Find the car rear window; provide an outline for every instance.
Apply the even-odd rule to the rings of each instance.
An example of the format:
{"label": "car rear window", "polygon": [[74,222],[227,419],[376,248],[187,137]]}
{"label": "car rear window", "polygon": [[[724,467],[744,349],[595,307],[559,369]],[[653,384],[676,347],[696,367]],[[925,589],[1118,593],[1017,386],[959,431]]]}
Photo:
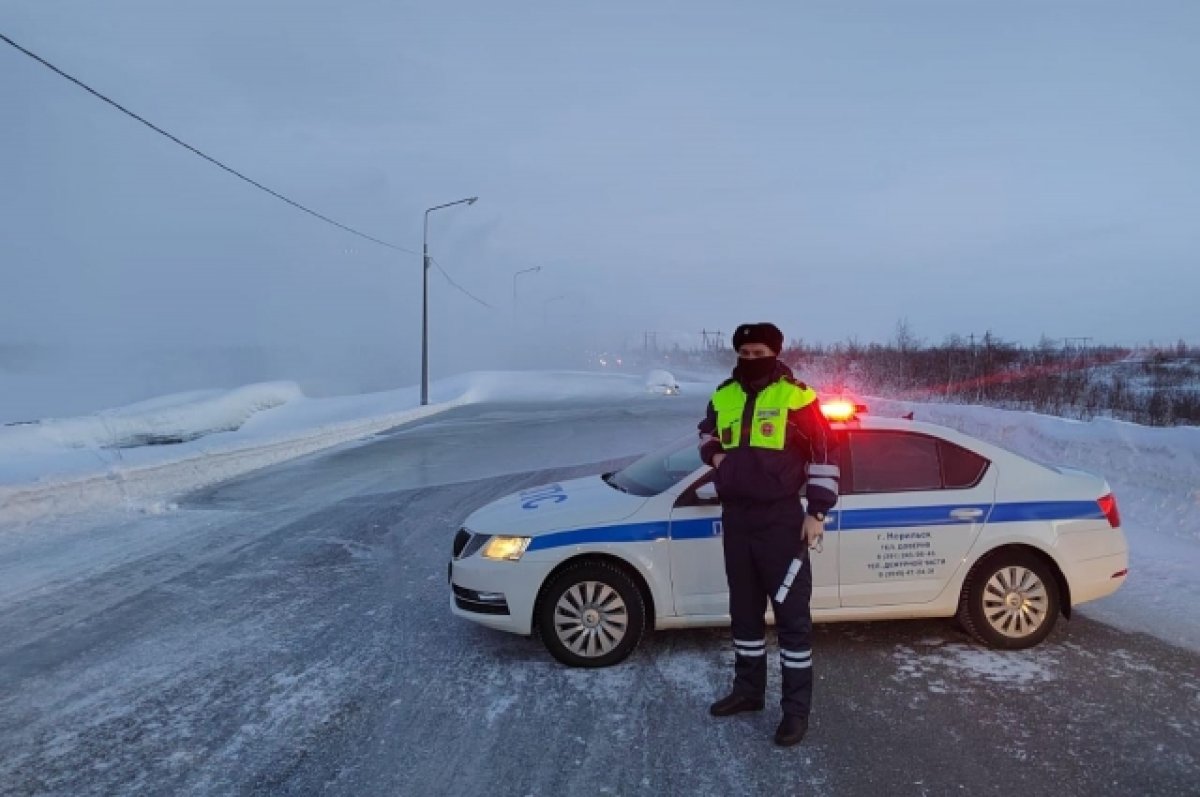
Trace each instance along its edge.
{"label": "car rear window", "polygon": [[979,483],[988,465],[988,460],[955,444],[941,439],[939,447],[942,463],[943,480],[945,488],[967,488],[972,487]]}
{"label": "car rear window", "polygon": [[988,460],[955,444],[928,435],[895,431],[871,431],[861,430],[848,433],[849,462],[843,462],[843,468],[849,464],[850,477],[843,486],[848,493],[874,493],[968,488],[978,484],[988,466]]}

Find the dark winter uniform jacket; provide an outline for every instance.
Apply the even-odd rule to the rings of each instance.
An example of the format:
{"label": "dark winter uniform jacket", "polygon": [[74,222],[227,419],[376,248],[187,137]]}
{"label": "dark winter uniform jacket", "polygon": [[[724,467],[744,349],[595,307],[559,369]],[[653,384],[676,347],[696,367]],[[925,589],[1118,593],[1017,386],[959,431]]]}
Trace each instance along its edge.
{"label": "dark winter uniform jacket", "polygon": [[[804,488],[809,514],[829,511],[837,502],[837,471],[833,432],[815,400],[801,408],[788,412],[785,442],[782,451],[750,446],[750,436],[757,397],[764,389],[780,380],[795,381],[791,369],[780,362],[771,376],[757,384],[740,383],[747,396],[741,427],[741,443],[730,448],[723,444],[719,436],[717,411],[710,400],[705,418],[699,425],[702,461],[711,466],[715,454],[724,452],[726,456],[721,466],[714,471],[714,483],[724,505],[776,503],[796,500]],[[732,378],[721,385],[718,390],[736,380]]]}

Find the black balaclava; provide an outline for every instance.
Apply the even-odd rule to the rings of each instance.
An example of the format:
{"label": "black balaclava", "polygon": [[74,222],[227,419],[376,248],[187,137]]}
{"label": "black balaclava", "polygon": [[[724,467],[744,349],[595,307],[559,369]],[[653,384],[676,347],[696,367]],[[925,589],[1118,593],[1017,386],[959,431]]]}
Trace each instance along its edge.
{"label": "black balaclava", "polygon": [[744,385],[751,385],[765,381],[773,375],[778,365],[778,358],[774,356],[751,359],[739,358],[733,372],[733,376]]}
{"label": "black balaclava", "polygon": [[754,359],[739,358],[733,372],[733,377],[746,386],[765,381],[773,375],[778,363],[777,357],[783,346],[783,332],[772,323],[763,322],[754,324],[742,324],[734,332],[732,341],[735,351],[746,343],[761,343],[772,350],[774,356]]}

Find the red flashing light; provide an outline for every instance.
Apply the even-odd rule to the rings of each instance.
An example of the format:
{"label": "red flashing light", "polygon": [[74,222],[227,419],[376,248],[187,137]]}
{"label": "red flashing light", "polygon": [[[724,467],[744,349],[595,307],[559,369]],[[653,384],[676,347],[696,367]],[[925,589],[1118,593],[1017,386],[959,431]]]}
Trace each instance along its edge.
{"label": "red flashing light", "polygon": [[1118,506],[1114,495],[1109,493],[1097,500],[1098,505],[1112,528],[1118,528],[1120,525],[1120,518]]}
{"label": "red flashing light", "polygon": [[1128,569],[1125,569],[1115,572],[1111,577],[1115,579],[1118,578],[1122,578],[1126,577],[1128,573]]}
{"label": "red flashing light", "polygon": [[835,398],[820,402],[820,408],[825,417],[832,422],[843,422],[853,420],[858,414],[867,412],[866,406],[845,398]]}

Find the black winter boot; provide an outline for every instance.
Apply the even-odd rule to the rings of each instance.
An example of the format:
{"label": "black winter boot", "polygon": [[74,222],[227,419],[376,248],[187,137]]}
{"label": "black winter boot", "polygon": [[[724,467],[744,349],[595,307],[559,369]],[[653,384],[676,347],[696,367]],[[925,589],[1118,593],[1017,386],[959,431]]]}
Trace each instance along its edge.
{"label": "black winter boot", "polygon": [[710,705],[709,712],[712,716],[722,717],[750,711],[761,711],[765,707],[763,698],[756,699],[747,697],[734,692]]}
{"label": "black winter boot", "polygon": [[775,732],[774,743],[780,746],[792,746],[798,744],[804,737],[808,728],[808,719],[797,715],[788,715],[784,714]]}

